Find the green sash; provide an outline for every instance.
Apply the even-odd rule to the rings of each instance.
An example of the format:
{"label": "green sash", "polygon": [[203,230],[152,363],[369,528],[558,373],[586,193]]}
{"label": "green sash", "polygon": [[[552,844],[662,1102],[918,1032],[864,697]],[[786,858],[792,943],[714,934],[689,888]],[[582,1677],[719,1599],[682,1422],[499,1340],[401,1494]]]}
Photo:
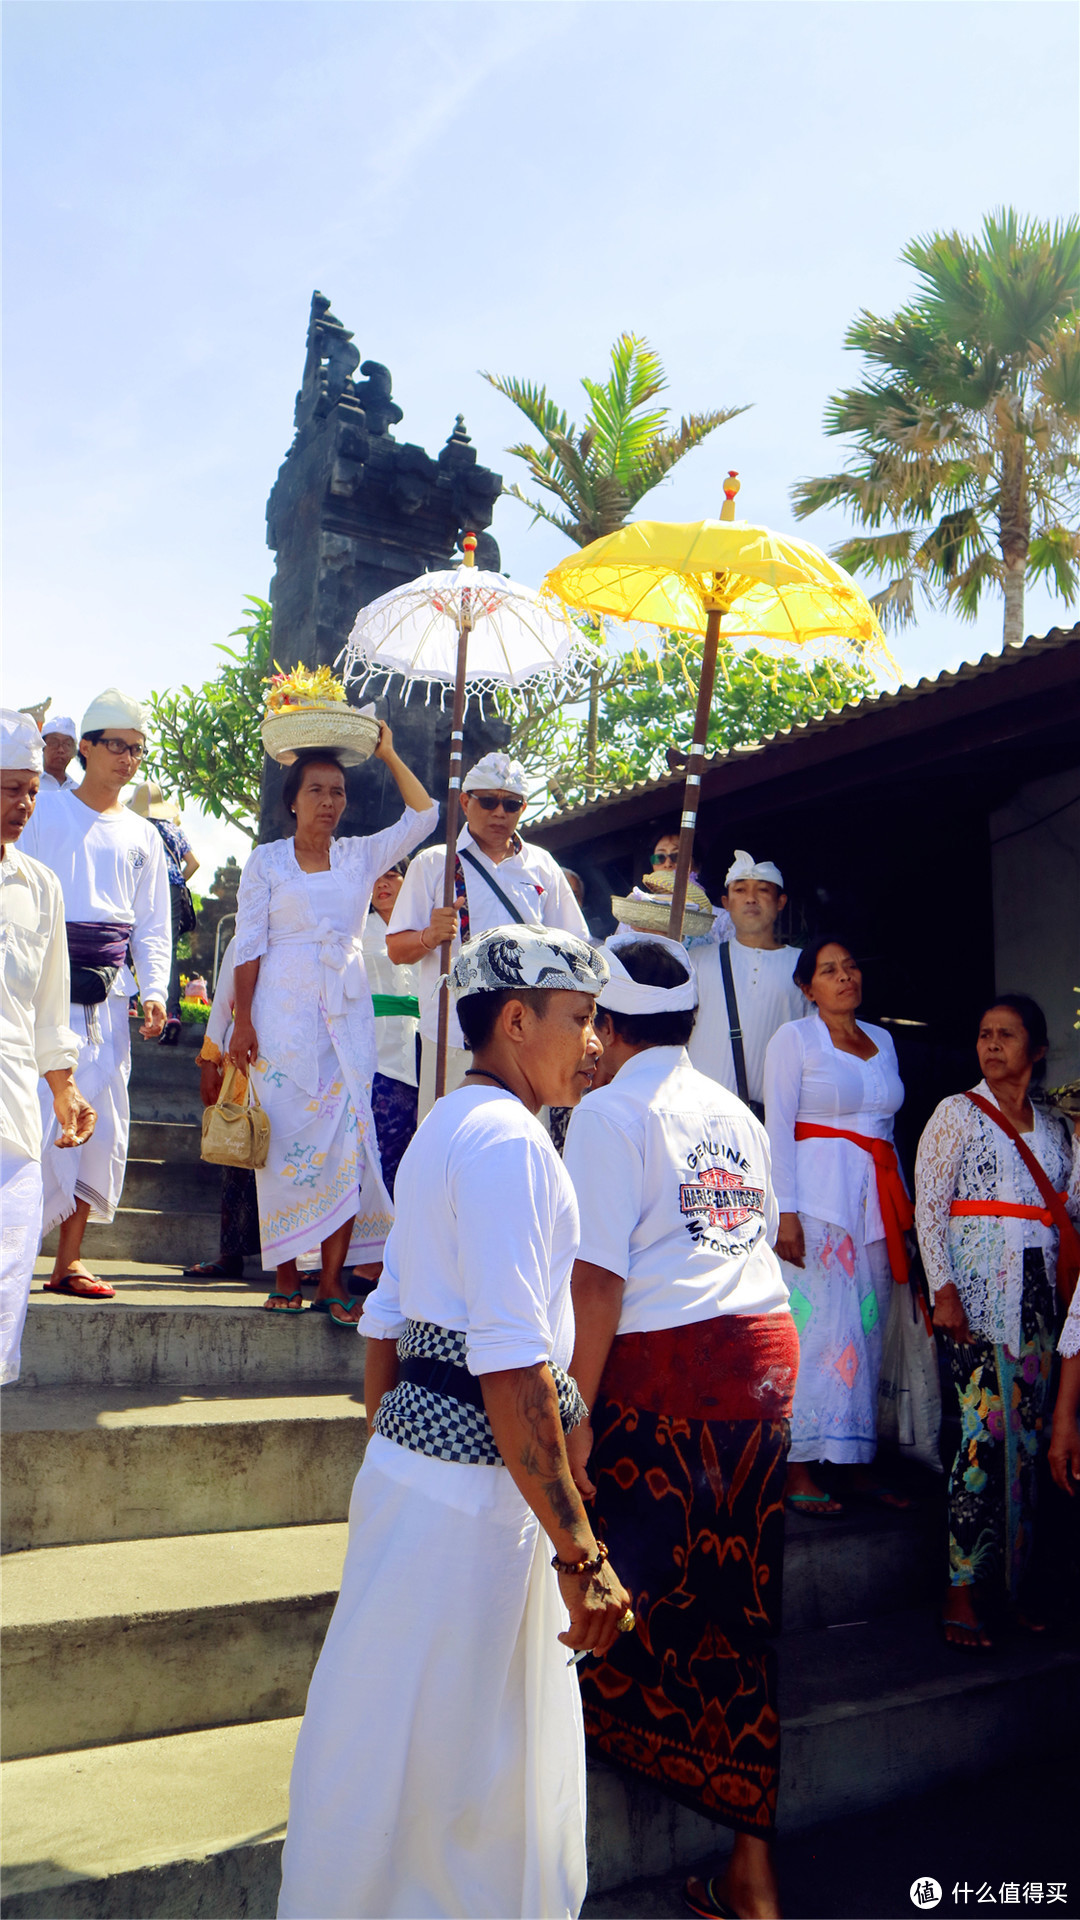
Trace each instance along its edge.
{"label": "green sash", "polygon": [[419,1002],[416,996],[373,993],[372,997],[374,1017],[400,1016],[419,1018]]}

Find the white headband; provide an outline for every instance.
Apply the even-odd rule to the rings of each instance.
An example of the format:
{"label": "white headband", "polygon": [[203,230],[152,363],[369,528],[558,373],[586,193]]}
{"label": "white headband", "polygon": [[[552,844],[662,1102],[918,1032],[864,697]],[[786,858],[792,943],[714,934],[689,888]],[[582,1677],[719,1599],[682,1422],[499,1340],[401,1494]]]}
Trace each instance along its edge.
{"label": "white headband", "polygon": [[736,848],[735,859],[727,873],[725,885],[729,885],[736,880],[753,879],[771,883],[783,890],[783,877],[777,866],[771,861],[754,861],[749,852]]}
{"label": "white headband", "polygon": [[40,774],[43,768],[42,738],[37,725],[25,712],[0,708],[0,767],[11,772],[19,771]]}
{"label": "white headband", "polygon": [[47,737],[59,733],[74,739],[78,738],[74,719],[69,716],[57,715],[46,720],[42,728],[42,736]]}
{"label": "white headband", "polygon": [[462,792],[487,791],[504,791],[513,793],[523,798],[527,798],[527,777],[523,766],[504,753],[491,752],[480,759],[465,776],[462,787]]}
{"label": "white headband", "polygon": [[107,689],[94,700],[84,715],[79,739],[89,733],[103,730],[111,726],[139,732],[145,737],[148,730],[147,712],[139,703],[116,688],[112,687]]}
{"label": "white headband", "polygon": [[[663,935],[635,933],[614,935],[606,944],[604,950],[610,969],[611,978],[597,998],[598,1009],[630,1015],[643,1015],[660,1012],[693,1010],[698,1004],[697,980],[693,966],[685,947]],[[688,977],[684,983],[667,988],[643,984],[633,979],[618,957],[619,949],[642,943],[654,945],[667,951],[683,965]]]}

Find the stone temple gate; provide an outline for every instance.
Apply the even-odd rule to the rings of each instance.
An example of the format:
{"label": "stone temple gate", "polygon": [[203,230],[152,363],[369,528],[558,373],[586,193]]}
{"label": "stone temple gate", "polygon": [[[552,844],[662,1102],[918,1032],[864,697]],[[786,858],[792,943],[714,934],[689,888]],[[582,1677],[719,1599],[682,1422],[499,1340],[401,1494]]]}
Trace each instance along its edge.
{"label": "stone temple gate", "polygon": [[[360,607],[425,571],[449,567],[464,532],[478,534],[477,565],[498,570],[499,548],[488,530],[502,477],[479,464],[460,414],[445,445],[434,459],[421,447],[396,440],[391,430],[404,416],[392,396],[390,371],[377,361],[365,360],[318,290],[312,298],[304,372],[295,407],[295,435],[267,502],[267,542],[278,558],[271,588],[273,657],[281,666],[335,664]],[[396,747],[435,796],[445,794],[449,755],[450,715],[415,692],[406,705],[394,691],[376,707],[393,727]],[[396,789],[380,763],[371,762],[347,774],[348,802],[342,833],[371,833],[390,823],[400,808]],[[267,761],[263,783],[261,839],[272,840],[292,829],[279,800],[283,769]],[[508,728],[496,719],[482,720],[470,704],[465,731],[465,764],[506,740]]]}

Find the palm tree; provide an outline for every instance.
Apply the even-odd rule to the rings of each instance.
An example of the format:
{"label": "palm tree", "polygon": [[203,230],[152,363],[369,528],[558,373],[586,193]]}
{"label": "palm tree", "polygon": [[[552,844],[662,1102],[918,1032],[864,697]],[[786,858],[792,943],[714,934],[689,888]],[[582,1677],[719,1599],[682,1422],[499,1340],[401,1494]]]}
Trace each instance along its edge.
{"label": "palm tree", "polygon": [[851,570],[888,576],[872,603],[886,626],[901,627],[916,619],[916,585],[931,603],[953,606],[962,618],[974,619],[985,590],[1002,589],[1005,645],[1022,642],[1025,581],[1043,578],[1068,602],[1077,594],[1080,541],[1069,519],[1075,514],[1080,412],[1080,222],[1021,221],[1012,209],[986,217],[980,239],[942,232],[912,241],[901,257],[916,270],[920,284],[915,300],[888,319],[862,311],[844,342],[870,362],[862,384],[832,397],[824,414],[827,434],[852,437],[856,446],[846,471],[800,483],[792,492],[799,519],[826,505],[843,504],[865,530],[834,548],[834,557]]}
{"label": "palm tree", "polygon": [[[747,408],[720,408],[683,417],[676,431],[669,428],[670,408],[652,404],[668,385],[661,359],[643,337],[623,332],[611,349],[611,372],[605,381],[581,380],[590,405],[579,430],[540,385],[486,373],[481,376],[518,407],[541,438],[540,447],[522,441],[506,450],[524,461],[534,484],[559,502],[562,512],[540,500],[530,499],[516,483],[505,489],[531,509],[535,518],[549,522],[580,547],[621,527],[639,501],[665,477],[680,459],[717,428]],[[591,674],[587,754],[587,793],[594,797],[601,671],[598,666]]]}

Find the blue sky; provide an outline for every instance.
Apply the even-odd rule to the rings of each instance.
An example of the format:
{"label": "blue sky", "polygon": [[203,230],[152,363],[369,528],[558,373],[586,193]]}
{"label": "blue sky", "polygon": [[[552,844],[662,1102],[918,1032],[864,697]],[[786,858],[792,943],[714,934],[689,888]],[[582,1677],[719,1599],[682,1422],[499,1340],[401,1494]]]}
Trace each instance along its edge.
{"label": "blue sky", "polygon": [[[45,695],[74,715],[109,680],[138,692],[206,677],[248,591],[266,593],[273,563],[265,545],[264,500],[289,443],[311,288],[321,287],[365,355],[388,363],[405,417],[397,434],[437,452],[461,410],[483,461],[519,479],[502,449],[519,434],[514,410],[476,376],[479,368],[540,378],[574,412],[581,373],[602,373],[611,341],[625,327],[646,334],[665,358],[674,410],[750,402],[753,410],[719,431],[647,503],[653,517],[688,518],[717,511],[725,470],[739,468],[745,517],[789,528],[791,482],[839,464],[820,427],[826,396],[857,374],[842,333],[860,307],[888,313],[912,291],[899,255],[909,237],[939,226],[971,231],[994,205],[1059,219],[1076,207],[1078,14],[1065,0],[847,0],[844,4],[587,0],[456,4],[205,0],[10,0],[5,9],[6,361],[6,700],[16,705]],[[929,614],[894,647],[906,678],[933,673],[1001,643],[996,603],[974,628]],[[493,524],[508,571],[534,584],[566,545],[505,500]],[[1066,616],[1061,604],[1032,591],[1025,624],[1039,632]],[[823,546],[843,533],[843,521],[821,514],[802,530]],[[204,837],[208,858],[229,844],[217,828]]]}

